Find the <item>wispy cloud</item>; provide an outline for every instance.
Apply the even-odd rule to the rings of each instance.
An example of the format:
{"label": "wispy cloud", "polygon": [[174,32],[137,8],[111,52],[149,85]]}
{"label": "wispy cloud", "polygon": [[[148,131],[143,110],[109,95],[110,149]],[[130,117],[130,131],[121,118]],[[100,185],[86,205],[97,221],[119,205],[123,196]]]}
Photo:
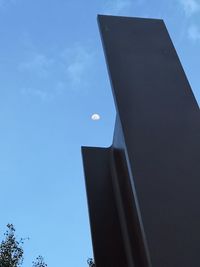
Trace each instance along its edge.
{"label": "wispy cloud", "polygon": [[111,0],[107,1],[107,2],[104,7],[104,13],[114,15],[121,15],[119,14],[126,12],[124,13],[128,12],[132,5],[133,1],[129,0]]}
{"label": "wispy cloud", "polygon": [[195,25],[191,25],[188,29],[188,38],[193,41],[196,42],[196,41],[200,41],[200,29]]}
{"label": "wispy cloud", "polygon": [[18,0],[0,0],[0,8],[4,8],[9,5],[12,4],[16,4]]}
{"label": "wispy cloud", "polygon": [[53,63],[53,59],[48,58],[46,55],[38,53],[35,53],[31,58],[21,62],[18,67],[19,70],[23,72],[28,72],[30,73],[39,75],[41,77],[45,77],[48,75],[50,67],[51,67]]}
{"label": "wispy cloud", "polygon": [[187,17],[189,17],[196,13],[200,11],[200,2],[197,0],[179,0],[179,1],[183,8],[184,12]]}
{"label": "wispy cloud", "polygon": [[32,96],[40,99],[44,101],[50,100],[52,97],[52,96],[49,92],[39,89],[28,87],[26,88],[22,88],[21,90],[21,94],[27,96]]}
{"label": "wispy cloud", "polygon": [[76,45],[70,48],[65,49],[65,50],[62,54],[63,64],[67,77],[68,81],[71,85],[72,86],[79,86],[80,84],[84,85],[86,80],[86,76],[89,76],[89,70],[91,67],[94,61],[94,53],[90,50],[79,44],[76,44]]}
{"label": "wispy cloud", "polygon": [[42,100],[50,100],[54,97],[62,94],[66,92],[67,90],[83,92],[90,84],[92,80],[92,73],[94,65],[95,59],[95,55],[94,50],[89,46],[81,44],[75,44],[71,46],[66,48],[59,51],[59,49],[52,54],[47,52],[47,50],[45,54],[40,52],[33,46],[28,45],[28,51],[25,52],[26,57],[20,62],[17,67],[21,81],[27,85],[22,87],[21,94],[25,96],[36,97]]}
{"label": "wispy cloud", "polygon": [[53,58],[51,58],[48,54],[48,56],[43,53],[39,52],[33,47],[32,46],[30,51],[26,51],[27,56],[20,62],[19,63],[17,67],[19,74],[22,80],[26,85],[26,86],[23,85],[21,91],[20,89],[20,93],[24,96],[28,96],[38,98],[44,101],[52,99],[53,92],[52,87],[53,82],[52,81],[52,72],[55,67]]}

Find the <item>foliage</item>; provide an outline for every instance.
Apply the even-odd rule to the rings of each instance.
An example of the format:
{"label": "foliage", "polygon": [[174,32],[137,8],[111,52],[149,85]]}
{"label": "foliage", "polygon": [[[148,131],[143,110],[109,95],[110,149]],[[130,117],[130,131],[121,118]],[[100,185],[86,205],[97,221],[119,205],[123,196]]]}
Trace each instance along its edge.
{"label": "foliage", "polygon": [[95,264],[93,259],[91,258],[90,257],[87,261],[87,262],[89,266],[90,267],[95,267]]}
{"label": "foliage", "polygon": [[35,259],[37,260],[33,262],[33,267],[47,267],[47,265],[44,261],[43,257],[41,256],[39,256]]}
{"label": "foliage", "polygon": [[[22,238],[18,241],[16,238],[15,233],[15,229],[12,223],[7,225],[7,230],[4,234],[4,240],[1,241],[0,246],[0,267],[18,267],[22,266],[24,257],[23,259],[24,252],[23,248],[24,240],[26,240]],[[34,262],[33,260],[33,266],[31,267],[47,267],[47,265],[44,261],[43,257],[42,256],[38,256]]]}
{"label": "foliage", "polygon": [[22,265],[23,261],[23,250],[22,246],[23,242],[23,238],[18,241],[16,240],[15,233],[15,229],[13,225],[12,224],[8,224],[7,226],[7,230],[4,235],[5,237],[5,239],[1,242],[0,247],[0,267],[17,267]]}

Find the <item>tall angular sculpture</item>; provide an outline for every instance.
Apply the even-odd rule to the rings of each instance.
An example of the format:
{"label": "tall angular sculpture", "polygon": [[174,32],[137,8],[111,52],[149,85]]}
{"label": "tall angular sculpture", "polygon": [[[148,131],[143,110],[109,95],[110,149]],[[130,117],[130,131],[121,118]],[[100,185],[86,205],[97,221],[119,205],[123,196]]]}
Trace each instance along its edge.
{"label": "tall angular sculpture", "polygon": [[115,102],[117,114],[113,143],[110,148],[100,148],[82,147],[92,237],[96,267],[200,267],[200,115],[199,108],[183,70],[175,50],[162,20],[106,16],[98,16],[98,20]]}

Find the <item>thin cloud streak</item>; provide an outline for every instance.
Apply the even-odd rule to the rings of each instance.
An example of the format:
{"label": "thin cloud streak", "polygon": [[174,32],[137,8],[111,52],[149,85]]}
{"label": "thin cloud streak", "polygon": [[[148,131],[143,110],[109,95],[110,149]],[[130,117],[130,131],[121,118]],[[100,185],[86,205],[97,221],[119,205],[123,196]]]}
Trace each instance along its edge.
{"label": "thin cloud streak", "polygon": [[128,0],[112,0],[108,1],[105,5],[104,9],[104,13],[112,15],[120,15],[120,13],[128,12],[132,5],[132,1]]}
{"label": "thin cloud streak", "polygon": [[32,96],[40,99],[44,101],[50,100],[52,96],[50,93],[43,90],[32,88],[28,87],[30,88],[25,88],[21,89],[21,94],[25,96]]}
{"label": "thin cloud streak", "polygon": [[4,8],[11,4],[15,4],[19,1],[17,0],[0,0],[0,8]]}
{"label": "thin cloud streak", "polygon": [[94,53],[79,44],[77,44],[72,48],[68,48],[62,53],[63,63],[64,68],[67,76],[68,82],[70,83],[71,87],[76,87],[80,85],[84,85],[86,82],[86,75],[88,75],[89,71],[89,70],[92,66],[94,62]]}
{"label": "thin cloud streak", "polygon": [[181,4],[183,9],[186,16],[189,17],[200,11],[200,2],[197,0],[179,0],[180,4]]}
{"label": "thin cloud streak", "polygon": [[21,62],[18,67],[19,71],[25,72],[29,72],[35,74],[36,74],[42,77],[46,77],[47,76],[49,72],[49,68],[52,66],[53,62],[54,61],[43,54],[37,53],[31,59]]}
{"label": "thin cloud streak", "polygon": [[94,65],[95,59],[95,55],[94,51],[91,47],[84,45],[78,44],[74,44],[74,45],[65,49],[49,55],[41,53],[34,48],[28,51],[28,57],[23,60],[19,63],[17,68],[19,75],[23,77],[27,77],[26,87],[21,90],[21,94],[25,96],[26,95],[37,97],[43,100],[49,100],[56,96],[62,95],[64,93],[68,90],[73,91],[77,91],[82,92],[89,86],[92,79],[92,75],[91,75]]}

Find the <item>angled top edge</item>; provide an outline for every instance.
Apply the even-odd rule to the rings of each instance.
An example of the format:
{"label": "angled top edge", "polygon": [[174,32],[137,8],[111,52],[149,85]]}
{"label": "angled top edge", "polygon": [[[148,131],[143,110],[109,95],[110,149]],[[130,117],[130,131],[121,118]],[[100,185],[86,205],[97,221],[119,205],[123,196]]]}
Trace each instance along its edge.
{"label": "angled top edge", "polygon": [[106,15],[98,14],[97,17],[97,21],[100,22],[106,19],[110,19],[108,18],[112,19],[116,18],[118,20],[120,19],[125,20],[123,19],[130,20],[134,20],[149,21],[157,21],[164,22],[164,20],[163,19],[151,18],[134,17],[124,16],[108,15]]}

